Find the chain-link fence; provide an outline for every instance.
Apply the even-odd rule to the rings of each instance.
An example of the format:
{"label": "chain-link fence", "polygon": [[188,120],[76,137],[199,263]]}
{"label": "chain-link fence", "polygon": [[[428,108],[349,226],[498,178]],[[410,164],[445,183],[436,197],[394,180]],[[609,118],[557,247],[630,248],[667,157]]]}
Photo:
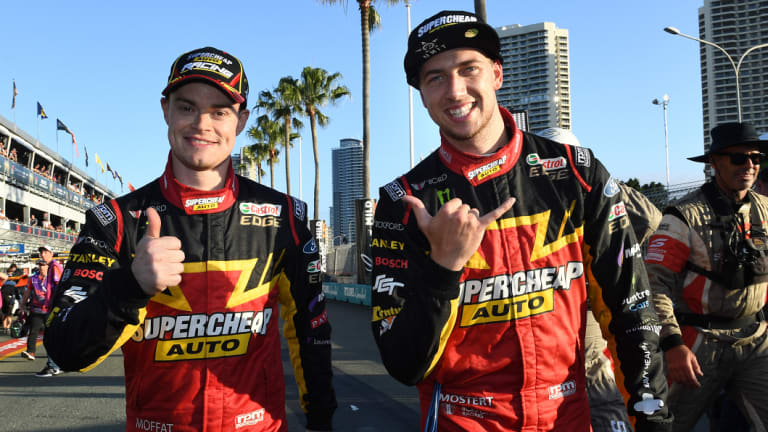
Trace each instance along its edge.
{"label": "chain-link fence", "polygon": [[672,185],[668,188],[663,185],[660,185],[656,187],[648,187],[642,188],[641,192],[655,205],[662,211],[671,203],[698,188],[705,182],[701,181],[694,181],[675,185]]}

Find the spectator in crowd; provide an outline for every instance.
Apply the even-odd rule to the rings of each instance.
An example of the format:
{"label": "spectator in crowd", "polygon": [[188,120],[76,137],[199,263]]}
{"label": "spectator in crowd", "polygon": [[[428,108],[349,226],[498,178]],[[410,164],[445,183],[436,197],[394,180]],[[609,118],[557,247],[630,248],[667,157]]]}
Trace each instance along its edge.
{"label": "spectator in crowd", "polygon": [[[45,290],[48,300],[45,310],[50,310],[50,305],[57,288],[63,272],[63,266],[59,261],[54,259],[54,253],[50,245],[42,245],[38,249],[42,261],[47,264],[47,274],[44,280]],[[49,377],[61,373],[61,369],[56,364],[49,355],[46,366],[34,376],[41,377]]]}
{"label": "spectator in crowd", "polygon": [[29,312],[27,319],[29,331],[27,342],[27,349],[21,353],[21,357],[34,362],[37,343],[37,338],[40,332],[44,327],[44,323],[51,303],[52,293],[46,283],[48,268],[48,264],[42,258],[36,262],[37,267],[27,284],[27,288],[24,294],[21,302],[22,308]]}
{"label": "spectator in crowd", "polygon": [[7,334],[13,321],[13,309],[14,303],[15,283],[6,283],[9,277],[7,273],[0,272],[0,295],[2,298],[0,310],[0,317],[2,320],[2,326],[3,332]]}
{"label": "spectator in crowd", "polygon": [[7,270],[7,274],[9,277],[13,277],[22,276],[24,273],[22,269],[19,269],[16,263],[11,263],[8,268]]}
{"label": "spectator in crowd", "polygon": [[16,162],[17,162],[17,153],[16,149],[12,149],[10,152],[9,157],[10,160]]}
{"label": "spectator in crowd", "polygon": [[30,214],[29,225],[34,227],[38,225],[38,221],[34,214]]}
{"label": "spectator in crowd", "polygon": [[1,207],[0,210],[0,220],[6,220],[8,219],[5,213],[5,212]]}
{"label": "spectator in crowd", "polygon": [[51,224],[50,214],[46,212],[43,216],[42,228],[46,229],[50,229],[52,225]]}
{"label": "spectator in crowd", "polygon": [[755,192],[759,193],[763,195],[768,196],[768,167],[761,169],[758,175],[754,188]]}

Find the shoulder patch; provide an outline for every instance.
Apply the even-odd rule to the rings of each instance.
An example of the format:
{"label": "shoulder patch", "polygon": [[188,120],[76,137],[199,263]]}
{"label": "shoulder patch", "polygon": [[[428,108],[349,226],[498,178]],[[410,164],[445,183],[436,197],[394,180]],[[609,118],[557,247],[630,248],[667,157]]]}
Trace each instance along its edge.
{"label": "shoulder patch", "polygon": [[307,204],[303,201],[293,197],[291,197],[294,203],[294,212],[295,218],[301,221],[305,221],[306,216],[307,212]]}
{"label": "shoulder patch", "polygon": [[116,220],[116,216],[110,207],[104,204],[99,204],[91,209],[96,217],[103,226],[106,226]]}
{"label": "shoulder patch", "polygon": [[575,147],[575,164],[580,166],[589,167],[591,166],[591,158],[588,149],[581,147]]}
{"label": "shoulder patch", "polygon": [[607,197],[612,197],[619,193],[620,189],[619,185],[613,177],[610,177],[603,190],[603,194]]}
{"label": "shoulder patch", "polygon": [[406,193],[397,181],[393,181],[384,186],[384,188],[392,200],[393,201],[397,201],[406,195]]}

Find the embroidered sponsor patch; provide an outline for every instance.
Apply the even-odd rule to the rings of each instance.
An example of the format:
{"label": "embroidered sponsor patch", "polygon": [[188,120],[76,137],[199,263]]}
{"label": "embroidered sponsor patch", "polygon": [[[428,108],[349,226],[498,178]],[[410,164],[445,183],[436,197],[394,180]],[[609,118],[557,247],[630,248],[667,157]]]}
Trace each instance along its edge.
{"label": "embroidered sponsor patch", "polygon": [[397,181],[393,181],[384,186],[385,191],[387,192],[390,197],[392,201],[398,201],[407,194],[402,188]]}
{"label": "embroidered sponsor patch", "polygon": [[105,226],[116,220],[116,216],[110,207],[105,204],[100,204],[92,208],[93,213],[102,225]]}
{"label": "embroidered sponsor patch", "polygon": [[242,214],[254,215],[261,216],[280,216],[281,209],[281,205],[277,205],[268,203],[261,204],[251,203],[241,203],[239,207]]}
{"label": "embroidered sponsor patch", "polygon": [[575,147],[575,164],[581,166],[590,167],[591,163],[591,158],[588,150],[580,147]]}
{"label": "embroidered sponsor patch", "polygon": [[303,249],[303,253],[307,254],[311,254],[319,252],[318,251],[318,249],[317,244],[314,238],[312,238],[304,245]]}
{"label": "embroidered sponsor patch", "polygon": [[603,194],[607,197],[612,197],[619,193],[620,192],[620,188],[618,184],[614,178],[610,178],[606,184],[603,190]]}
{"label": "embroidered sponsor patch", "polygon": [[301,221],[305,221],[306,213],[307,206],[306,203],[300,200],[294,198],[294,212],[296,219],[300,220]]}
{"label": "embroidered sponsor patch", "polygon": [[626,210],[624,202],[620,202],[613,206],[612,205],[610,212],[608,216],[608,220],[611,221],[622,217],[626,215]]}
{"label": "embroidered sponsor patch", "polygon": [[550,400],[562,398],[575,394],[576,390],[576,384],[574,380],[569,380],[561,384],[552,386],[549,387],[549,398]]}

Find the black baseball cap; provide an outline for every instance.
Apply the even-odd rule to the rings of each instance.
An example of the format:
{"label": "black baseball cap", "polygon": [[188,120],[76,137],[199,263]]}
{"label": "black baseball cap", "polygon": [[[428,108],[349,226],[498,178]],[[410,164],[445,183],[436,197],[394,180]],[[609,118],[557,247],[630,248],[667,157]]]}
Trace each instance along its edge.
{"label": "black baseball cap", "polygon": [[459,48],[471,48],[479,51],[492,60],[503,62],[500,52],[500,42],[497,32],[473,13],[462,11],[442,11],[418,24],[410,34],[408,41],[408,50],[404,59],[404,67],[406,74],[407,82],[419,90],[419,71],[422,65],[432,57],[448,50]]}
{"label": "black baseball cap", "polygon": [[249,87],[245,72],[239,59],[232,55],[212,47],[204,47],[183,54],[177,58],[172,65],[167,85],[161,94],[167,97],[173,90],[186,83],[194,81],[200,81],[214,84],[227,94],[237,103],[246,104]]}

